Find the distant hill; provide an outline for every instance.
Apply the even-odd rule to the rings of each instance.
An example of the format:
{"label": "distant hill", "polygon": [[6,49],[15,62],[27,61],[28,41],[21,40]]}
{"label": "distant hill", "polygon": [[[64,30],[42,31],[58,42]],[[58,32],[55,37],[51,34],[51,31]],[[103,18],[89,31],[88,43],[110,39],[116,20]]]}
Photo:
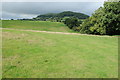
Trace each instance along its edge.
{"label": "distant hill", "polygon": [[36,19],[47,18],[58,18],[71,17],[75,17],[79,19],[85,19],[89,17],[88,15],[81,13],[74,12],[70,11],[63,11],[65,12],[57,13],[50,13],[42,15],[38,15],[36,18]]}

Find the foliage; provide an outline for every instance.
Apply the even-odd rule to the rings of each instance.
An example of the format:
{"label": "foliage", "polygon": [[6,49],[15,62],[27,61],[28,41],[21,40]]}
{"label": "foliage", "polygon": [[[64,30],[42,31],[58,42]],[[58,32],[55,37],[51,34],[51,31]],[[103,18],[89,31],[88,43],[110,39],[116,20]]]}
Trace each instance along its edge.
{"label": "foliage", "polygon": [[120,34],[120,2],[106,2],[104,5],[104,12],[106,13],[104,17],[105,17],[105,20],[103,20],[108,22],[103,22],[107,24],[105,24],[106,28],[106,34]]}
{"label": "foliage", "polygon": [[61,20],[65,17],[75,17],[79,19],[85,19],[89,17],[89,16],[82,13],[80,13],[69,11],[63,11],[65,12],[57,13],[50,13],[42,15],[40,15],[35,18],[32,19],[37,20],[48,21],[61,22]]}
{"label": "foliage", "polygon": [[64,22],[64,24],[65,24],[71,29],[75,28],[73,27],[78,27],[80,23],[79,22],[77,18],[71,17],[73,18],[66,18]]}
{"label": "foliage", "polygon": [[120,33],[120,2],[105,2],[104,5],[104,7],[100,7],[99,9],[94,12],[96,13],[93,13],[91,17],[90,17],[86,20],[82,24],[80,32],[82,33],[93,34],[99,34],[104,35],[102,34],[112,35],[116,35],[120,34],[119,31]]}

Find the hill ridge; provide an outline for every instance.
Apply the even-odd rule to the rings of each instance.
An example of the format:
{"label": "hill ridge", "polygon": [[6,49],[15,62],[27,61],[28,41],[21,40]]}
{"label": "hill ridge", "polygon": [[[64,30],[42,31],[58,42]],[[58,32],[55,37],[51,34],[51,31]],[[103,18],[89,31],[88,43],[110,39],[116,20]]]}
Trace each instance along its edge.
{"label": "hill ridge", "polygon": [[76,12],[70,11],[62,11],[64,12],[56,13],[50,13],[39,15],[35,18],[37,19],[44,18],[53,18],[57,17],[58,18],[71,17],[75,17],[79,19],[85,19],[89,17],[89,16],[83,13]]}

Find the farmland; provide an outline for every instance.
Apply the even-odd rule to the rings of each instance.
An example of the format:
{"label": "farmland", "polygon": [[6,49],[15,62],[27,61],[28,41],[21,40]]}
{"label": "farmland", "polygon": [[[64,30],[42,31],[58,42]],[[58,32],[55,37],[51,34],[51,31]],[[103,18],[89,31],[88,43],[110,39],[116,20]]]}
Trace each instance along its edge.
{"label": "farmland", "polygon": [[[117,78],[118,76],[118,42],[118,38],[116,37],[104,37],[94,36],[78,35],[74,35],[54,34],[44,33],[40,32],[22,31],[19,30],[18,29],[30,30],[42,30],[58,32],[71,32],[65,25],[61,23],[53,22],[53,24],[49,22],[43,22],[41,21],[40,23],[36,21],[35,22],[27,21],[15,21],[3,21],[3,28],[11,28],[9,29],[3,29],[2,36],[3,40],[2,44],[3,54],[2,52],[3,62],[3,78],[55,78],[105,78]],[[50,26],[54,27],[52,28],[48,27]],[[55,25],[55,24],[59,24],[60,25]],[[16,29],[18,30],[13,30],[12,29]]]}

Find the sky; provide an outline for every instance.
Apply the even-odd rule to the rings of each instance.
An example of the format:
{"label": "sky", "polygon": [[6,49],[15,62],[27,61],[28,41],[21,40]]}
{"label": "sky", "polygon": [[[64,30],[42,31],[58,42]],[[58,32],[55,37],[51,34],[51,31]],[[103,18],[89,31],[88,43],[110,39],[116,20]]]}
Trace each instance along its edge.
{"label": "sky", "polygon": [[0,13],[3,16],[0,16],[0,18],[5,19],[15,19],[28,18],[32,18],[42,14],[51,13],[57,13],[65,11],[70,11],[83,13],[89,15],[89,16],[96,10],[100,7],[103,6],[104,1],[100,0],[102,1],[97,0],[96,1],[99,1],[99,2],[95,2],[95,1],[95,0],[89,0],[90,1],[84,0],[85,1],[81,0],[82,1],[78,0],[80,1],[76,0],[56,0],[52,1],[44,0],[45,1],[41,0],[28,0],[30,1],[26,0],[3,0],[2,3],[2,11],[0,11],[1,12],[3,13]]}
{"label": "sky", "polygon": [[2,2],[104,2],[106,0],[2,0]]}

